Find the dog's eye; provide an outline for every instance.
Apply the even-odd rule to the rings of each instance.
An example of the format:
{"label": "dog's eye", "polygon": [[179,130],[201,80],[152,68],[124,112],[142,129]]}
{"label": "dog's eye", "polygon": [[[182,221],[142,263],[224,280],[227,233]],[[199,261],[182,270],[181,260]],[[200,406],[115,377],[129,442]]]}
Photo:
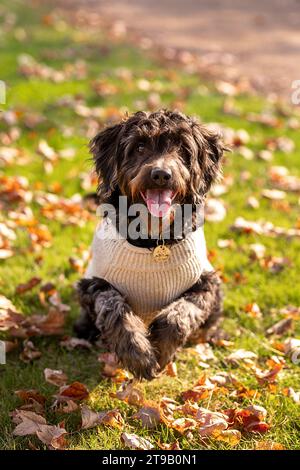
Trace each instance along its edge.
{"label": "dog's eye", "polygon": [[143,142],[139,142],[141,143],[138,143],[137,147],[136,147],[138,152],[141,153],[143,152],[145,148],[145,144]]}

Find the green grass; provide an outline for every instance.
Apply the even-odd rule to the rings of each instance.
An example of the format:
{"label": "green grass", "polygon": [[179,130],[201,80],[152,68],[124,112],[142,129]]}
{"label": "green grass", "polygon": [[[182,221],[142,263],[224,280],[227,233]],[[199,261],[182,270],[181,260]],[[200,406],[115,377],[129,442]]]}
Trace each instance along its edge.
{"label": "green grass", "polygon": [[[137,88],[138,80],[148,76],[150,81],[159,83],[162,108],[174,105],[181,90],[188,89],[189,93],[183,104],[183,111],[198,115],[205,122],[217,122],[227,127],[247,130],[251,137],[249,147],[254,150],[263,149],[268,138],[284,135],[294,140],[297,149],[291,153],[275,152],[273,161],[269,163],[261,160],[248,161],[234,152],[226,156],[224,173],[234,178],[234,184],[222,198],[226,203],[227,215],[223,222],[206,224],[206,236],[209,250],[214,250],[213,264],[222,270],[227,280],[225,284],[225,318],[223,326],[234,346],[229,349],[213,348],[219,361],[209,368],[209,373],[230,368],[223,359],[232,349],[245,348],[258,353],[260,365],[275,352],[270,349],[270,341],[265,336],[265,329],[280,319],[280,315],[271,311],[289,304],[300,306],[299,274],[300,264],[300,241],[234,233],[229,229],[237,216],[252,220],[265,219],[284,227],[294,227],[299,219],[299,195],[288,194],[287,199],[291,208],[290,213],[275,209],[270,201],[260,199],[261,189],[268,187],[267,172],[271,165],[286,165],[294,175],[300,176],[299,150],[300,140],[299,131],[287,128],[288,118],[278,114],[281,125],[275,128],[249,122],[245,116],[251,112],[260,112],[273,106],[263,98],[241,95],[235,98],[236,105],[242,112],[242,116],[234,117],[223,113],[224,96],[218,93],[212,84],[206,83],[196,74],[190,74],[174,66],[165,68],[147,53],[119,40],[107,40],[106,31],[74,28],[54,16],[54,23],[47,24],[43,19],[48,12],[38,7],[34,9],[15,0],[4,0],[1,5],[0,28],[0,78],[7,84],[7,104],[2,106],[4,111],[14,109],[18,111],[21,136],[15,144],[28,158],[28,163],[0,167],[0,173],[9,176],[20,175],[28,178],[30,188],[34,191],[38,184],[46,191],[57,181],[62,187],[61,196],[69,197],[76,193],[85,193],[80,184],[79,174],[90,170],[87,148],[87,119],[79,116],[70,108],[57,105],[57,100],[66,95],[81,97],[87,106],[134,111],[139,107],[139,102],[147,100],[148,93]],[[0,388],[1,394],[0,417],[0,449],[25,449],[34,438],[17,438],[12,435],[13,426],[9,413],[20,404],[14,390],[36,388],[49,397],[55,393],[55,387],[44,382],[43,368],[63,369],[71,379],[84,382],[91,390],[90,407],[101,410],[119,407],[126,422],[125,430],[146,437],[152,442],[173,442],[177,437],[183,449],[202,449],[200,438],[187,439],[162,425],[153,431],[144,430],[130,417],[136,409],[110,397],[117,385],[101,377],[101,368],[97,360],[97,352],[76,351],[68,352],[60,347],[57,338],[36,338],[33,343],[42,351],[42,357],[31,364],[25,364],[18,359],[20,350],[9,353],[6,366],[0,365]],[[52,246],[37,253],[30,252],[27,232],[18,228],[14,256],[0,263],[0,291],[26,314],[46,311],[38,299],[38,287],[20,296],[15,293],[16,286],[35,275],[56,285],[64,302],[72,307],[65,334],[71,334],[72,323],[78,312],[73,286],[79,275],[70,268],[69,256],[78,256],[79,246],[88,249],[97,218],[80,227],[66,225],[42,217],[37,204],[30,204],[36,218],[48,227],[53,239]],[[299,365],[293,365],[288,358],[274,393],[259,386],[249,369],[240,367],[234,372],[244,384],[261,393],[254,398],[241,401],[240,406],[255,403],[266,407],[271,430],[264,436],[245,434],[236,449],[254,449],[256,440],[272,440],[280,443],[288,449],[299,448],[299,406],[282,394],[282,388],[291,386],[296,390],[300,389]],[[187,350],[180,353],[177,360],[178,378],[163,377],[141,386],[145,391],[147,398],[157,401],[164,395],[179,399],[180,393],[194,383],[202,370],[194,356]],[[34,78],[26,78],[19,73],[17,64],[20,54],[29,54],[36,60],[59,70],[75,60],[86,60],[87,79],[71,79],[60,83]],[[64,416],[71,449],[110,449],[121,448],[120,431],[104,427],[78,432],[79,413]],[[249,243],[264,243],[268,255],[285,256],[293,263],[278,274],[272,274],[249,261]],[[40,139],[45,139],[56,150],[71,147],[75,148],[76,154],[72,160],[59,160],[51,174],[45,175],[41,157],[35,152]],[[90,83],[100,78],[117,87],[117,93],[104,98],[97,97]],[[202,402],[202,406],[217,410],[234,407],[235,398],[214,396]],[[262,319],[254,319],[244,312],[245,305],[257,301],[263,313]],[[25,126],[25,116],[34,112],[46,118],[31,129]],[[16,14],[16,25],[2,30],[3,17],[9,12]],[[222,238],[233,238],[236,248],[219,249],[216,242]],[[255,195],[261,202],[259,209],[254,211],[245,205],[249,195]],[[132,79],[127,83],[119,77],[120,66],[132,72]],[[224,444],[211,440],[208,448],[215,449],[228,448]],[[60,417],[48,410],[47,417],[51,423],[59,422]],[[237,284],[234,279],[236,272],[245,276],[245,283]],[[244,182],[240,177],[240,172],[248,170],[251,178]],[[299,320],[292,335],[296,337],[300,333]],[[7,210],[0,213],[0,222],[7,219]],[[0,121],[0,133],[9,129]],[[26,35],[25,39],[17,39],[23,29]],[[39,265],[34,259],[41,254],[42,261]]]}

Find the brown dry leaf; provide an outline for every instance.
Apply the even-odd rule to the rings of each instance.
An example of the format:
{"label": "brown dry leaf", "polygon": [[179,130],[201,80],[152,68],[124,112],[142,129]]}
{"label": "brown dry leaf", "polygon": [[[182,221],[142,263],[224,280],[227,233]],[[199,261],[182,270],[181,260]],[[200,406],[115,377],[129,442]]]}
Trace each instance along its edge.
{"label": "brown dry leaf", "polygon": [[281,227],[276,227],[270,222],[265,222],[257,221],[259,222],[248,221],[242,217],[238,217],[235,221],[231,228],[234,232],[235,231],[239,233],[244,233],[249,234],[254,233],[259,235],[263,235],[273,237],[279,237],[281,236],[289,238],[296,237],[300,237],[300,229],[296,228],[292,228],[288,229]]}
{"label": "brown dry leaf", "polygon": [[41,283],[41,279],[37,277],[32,277],[28,282],[20,284],[16,287],[16,293],[20,295],[21,294],[23,294],[28,291],[32,289],[36,286]]}
{"label": "brown dry leaf", "polygon": [[286,450],[286,449],[282,444],[274,442],[275,441],[259,441],[255,443],[255,450],[264,450],[262,451],[269,450],[278,450],[276,451],[282,450]]}
{"label": "brown dry leaf", "polygon": [[175,362],[171,362],[169,363],[168,363],[165,369],[165,374],[168,376],[173,377],[177,377],[177,366]]}
{"label": "brown dry leaf", "polygon": [[172,428],[179,432],[180,434],[184,434],[187,431],[189,431],[197,428],[198,424],[196,420],[192,418],[182,417],[183,418],[178,418],[174,420],[170,421],[166,421],[165,418],[163,421],[167,426]]}
{"label": "brown dry leaf", "polygon": [[59,335],[63,333],[63,329],[65,322],[65,316],[63,312],[57,308],[51,307],[47,315],[33,315],[28,318],[28,330],[29,334],[34,335]]}
{"label": "brown dry leaf", "polygon": [[67,444],[65,437],[67,431],[63,428],[59,426],[51,425],[44,425],[36,430],[36,435],[43,443],[47,445],[49,449],[61,450],[66,448]]}
{"label": "brown dry leaf", "polygon": [[24,317],[17,309],[12,303],[11,301],[2,295],[0,295],[0,331],[8,331],[12,329],[18,330],[18,329],[24,320]]}
{"label": "brown dry leaf", "polygon": [[126,447],[129,447],[130,449],[143,450],[150,450],[154,448],[154,446],[147,440],[143,438],[136,435],[137,434],[122,433],[121,435],[121,439]]}
{"label": "brown dry leaf", "polygon": [[66,414],[71,413],[77,410],[79,406],[73,400],[69,400],[65,403],[59,403],[55,402],[52,406],[51,408],[56,412],[58,413],[62,413]]}
{"label": "brown dry leaf", "polygon": [[292,329],[293,325],[293,319],[291,318],[286,318],[284,319],[279,321],[272,326],[267,329],[266,333],[268,336],[273,335],[282,335],[288,331],[288,330]]}
{"label": "brown dry leaf", "polygon": [[20,354],[20,358],[23,362],[28,363],[32,361],[41,357],[42,353],[34,346],[33,342],[29,340],[25,340],[23,343],[23,350]]}
{"label": "brown dry leaf", "polygon": [[300,391],[296,392],[292,387],[288,387],[283,390],[283,394],[287,396],[292,398],[292,399],[295,403],[300,404]]}
{"label": "brown dry leaf", "polygon": [[65,373],[61,370],[53,370],[49,368],[45,368],[47,369],[44,369],[44,374],[46,382],[53,384],[57,386],[61,386],[66,384],[68,379]]}
{"label": "brown dry leaf", "polygon": [[17,425],[13,432],[13,435],[18,436],[23,436],[33,434],[35,434],[37,430],[39,430],[42,426],[47,424],[45,418],[31,411],[23,410],[16,410],[12,413],[13,421]]}
{"label": "brown dry leaf", "polygon": [[180,448],[180,444],[176,441],[174,442],[169,444],[167,443],[162,443],[158,442],[158,445],[160,449],[165,450],[183,450]]}
{"label": "brown dry leaf", "polygon": [[15,391],[15,394],[25,403],[30,403],[33,401],[37,402],[42,405],[44,406],[44,405],[46,401],[46,397],[39,393],[37,390],[33,389],[28,390],[23,389]]}
{"label": "brown dry leaf", "polygon": [[89,392],[85,385],[77,381],[75,381],[69,385],[65,385],[60,388],[59,393],[56,397],[58,401],[58,402],[62,402],[71,400],[80,401],[85,399],[89,396]]}
{"label": "brown dry leaf", "polygon": [[61,346],[66,348],[67,350],[71,351],[77,348],[81,348],[91,350],[92,348],[92,344],[88,341],[84,339],[73,337],[68,337],[64,339],[60,342],[60,344]]}
{"label": "brown dry leaf", "polygon": [[127,403],[131,405],[141,405],[143,404],[145,400],[142,391],[134,387],[136,380],[132,380],[128,382],[124,382],[119,390],[113,395],[112,396],[126,402]]}
{"label": "brown dry leaf", "polygon": [[[102,375],[106,377],[115,377],[119,375],[123,376],[122,371],[122,369],[120,369],[120,365],[118,361],[117,356],[113,353],[105,352],[107,353],[101,353],[98,357],[98,361],[105,364],[102,370]],[[127,375],[125,371],[125,376]]]}
{"label": "brown dry leaf", "polygon": [[274,201],[282,200],[286,197],[286,193],[283,191],[275,189],[264,189],[261,194],[262,194],[263,197],[270,200],[276,200]]}
{"label": "brown dry leaf", "polygon": [[270,427],[264,420],[265,420],[267,413],[266,409],[260,406],[256,405],[251,405],[246,408],[242,409],[230,409],[225,411],[226,415],[228,416],[228,420],[231,426],[238,427],[241,431],[258,433],[262,434],[268,431]]}
{"label": "brown dry leaf", "polygon": [[207,373],[203,373],[200,377],[197,383],[190,389],[186,391],[182,392],[181,396],[184,401],[188,401],[197,402],[206,398],[210,395],[211,391],[215,389],[215,385],[211,383],[206,374]]}
{"label": "brown dry leaf", "polygon": [[231,364],[237,366],[242,361],[253,364],[253,361],[257,359],[259,357],[254,352],[245,350],[246,349],[238,349],[230,354],[230,355],[226,357],[226,361]]}
{"label": "brown dry leaf", "polygon": [[210,345],[208,344],[210,343],[199,343],[191,350],[193,351],[194,350],[197,354],[199,357],[200,361],[206,362],[207,361],[214,361],[217,359],[216,358]]}
{"label": "brown dry leaf", "polygon": [[237,379],[231,374],[224,371],[219,371],[221,372],[218,372],[214,375],[209,377],[210,382],[219,386],[224,386],[236,383],[237,381]]}
{"label": "brown dry leaf", "polygon": [[154,406],[145,406],[141,408],[140,407],[139,411],[132,416],[133,419],[140,419],[142,423],[143,426],[149,429],[155,428],[156,427],[158,423],[160,423],[162,419],[160,409]]}
{"label": "brown dry leaf", "polygon": [[174,412],[178,407],[178,403],[172,399],[171,399],[167,397],[163,397],[160,401],[159,404],[159,408],[161,411],[163,417],[167,420],[169,420],[173,418],[173,414]]}
{"label": "brown dry leaf", "polygon": [[253,318],[261,318],[262,314],[262,313],[258,304],[256,303],[250,303],[246,305],[244,309],[248,314],[250,316]]}
{"label": "brown dry leaf", "polygon": [[81,408],[82,428],[85,429],[97,426],[103,424],[120,429],[124,427],[125,423],[118,409],[101,412],[97,412],[92,410],[84,404]]}
{"label": "brown dry leaf", "polygon": [[241,432],[237,430],[233,429],[225,429],[227,430],[217,431],[214,432],[212,437],[218,441],[222,441],[228,444],[232,447],[236,446],[240,442],[241,436]]}
{"label": "brown dry leaf", "polygon": [[228,429],[228,418],[225,414],[218,412],[214,412],[204,408],[199,408],[195,416],[195,418],[198,424],[199,433],[201,437],[205,437],[213,435],[215,432],[219,432]]}
{"label": "brown dry leaf", "polygon": [[285,363],[284,359],[276,356],[273,356],[267,363],[270,368],[269,370],[265,371],[262,370],[258,368],[255,369],[255,375],[260,385],[265,385],[269,383],[274,383],[276,380],[278,375],[281,371],[283,368]]}

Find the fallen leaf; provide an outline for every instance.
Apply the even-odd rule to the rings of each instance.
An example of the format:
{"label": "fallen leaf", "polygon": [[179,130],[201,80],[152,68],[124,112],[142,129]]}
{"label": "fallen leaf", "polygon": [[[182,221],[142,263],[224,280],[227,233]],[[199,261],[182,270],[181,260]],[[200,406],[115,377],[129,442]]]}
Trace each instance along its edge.
{"label": "fallen leaf", "polygon": [[159,408],[152,406],[145,406],[141,408],[140,407],[139,411],[132,416],[133,419],[137,419],[141,420],[143,426],[150,429],[155,428],[157,424],[161,422],[161,414]]}
{"label": "fallen leaf", "polygon": [[171,362],[169,363],[168,363],[165,369],[165,374],[168,376],[173,377],[177,377],[177,367],[175,362]]}
{"label": "fallen leaf", "polygon": [[141,390],[138,389],[134,387],[135,383],[135,380],[123,383],[121,387],[113,396],[131,405],[142,405],[144,402],[144,396]]}
{"label": "fallen leaf", "polygon": [[66,337],[68,338],[62,340],[60,343],[61,346],[66,348],[67,350],[71,351],[77,348],[81,348],[91,350],[92,348],[92,344],[88,341],[84,339],[80,338],[72,337]]}
{"label": "fallen leaf", "polygon": [[258,304],[256,303],[249,303],[251,304],[247,304],[244,309],[248,314],[250,316],[253,318],[261,318],[262,314],[262,313]]}
{"label": "fallen leaf", "polygon": [[124,427],[125,423],[120,413],[117,409],[107,411],[99,412],[94,411],[85,405],[82,405],[81,410],[82,424],[82,428],[85,429],[97,426],[103,424],[120,429]]}
{"label": "fallen leaf", "polygon": [[34,345],[32,341],[26,340],[23,343],[23,350],[20,354],[20,358],[23,362],[28,363],[36,359],[40,358],[42,354]]}
{"label": "fallen leaf", "polygon": [[244,349],[238,349],[226,357],[226,361],[230,363],[230,364],[237,365],[242,361],[248,361],[252,362],[258,358],[257,354],[251,351],[248,351]]}
{"label": "fallen leaf", "polygon": [[275,189],[266,189],[261,192],[263,197],[270,200],[274,200],[279,201],[277,200],[282,200],[286,197],[286,193],[283,191]]}
{"label": "fallen leaf", "polygon": [[54,370],[47,368],[45,369],[44,370],[44,374],[46,382],[59,386],[65,385],[68,379],[66,375],[62,370]]}
{"label": "fallen leaf", "polygon": [[27,389],[23,389],[15,391],[15,393],[23,402],[28,403],[35,401],[42,405],[44,405],[46,401],[46,397],[39,393],[37,390],[33,389],[25,390]]}
{"label": "fallen leaf", "polygon": [[28,282],[21,284],[19,284],[16,288],[16,293],[20,295],[21,294],[23,294],[28,291],[32,289],[39,284],[40,284],[41,280],[41,279],[37,277],[33,277]]}
{"label": "fallen leaf", "polygon": [[64,436],[68,433],[65,429],[58,426],[50,425],[44,425],[36,430],[36,434],[39,439],[51,449],[60,450],[66,448],[67,443]]}
{"label": "fallen leaf", "polygon": [[292,387],[288,387],[283,390],[283,394],[291,398],[295,403],[300,404],[300,391],[296,392]]}
{"label": "fallen leaf", "polygon": [[158,445],[160,449],[165,450],[182,450],[178,441],[176,441],[174,442],[169,444],[167,443],[162,443],[158,442]]}
{"label": "fallen leaf", "polygon": [[210,343],[198,343],[193,349],[197,354],[199,357],[200,361],[206,362],[207,361],[214,361],[217,359],[216,358],[210,345],[208,344]]}
{"label": "fallen leaf", "polygon": [[293,319],[291,318],[286,318],[276,323],[272,326],[267,329],[266,333],[268,336],[273,335],[279,335],[279,336],[285,333],[292,328],[293,324]]}
{"label": "fallen leaf", "polygon": [[55,396],[59,402],[64,401],[73,400],[78,401],[76,400],[81,401],[85,399],[89,396],[89,392],[85,385],[77,381],[76,381],[68,385],[64,385],[59,389],[59,393]]}
{"label": "fallen leaf", "polygon": [[221,441],[226,443],[233,447],[240,443],[241,436],[241,432],[237,430],[233,429],[226,429],[219,431],[215,431],[212,436],[212,437],[218,441]]}
{"label": "fallen leaf", "polygon": [[27,435],[34,434],[41,428],[41,425],[46,425],[46,420],[44,417],[37,414],[31,411],[21,410],[16,410],[13,414],[13,420],[17,425],[13,432],[13,435],[18,436],[23,436]]}
{"label": "fallen leaf", "polygon": [[272,441],[259,441],[255,443],[255,450],[264,450],[262,451],[271,450],[286,450],[286,449],[282,444]]}
{"label": "fallen leaf", "polygon": [[199,433],[201,437],[205,437],[213,435],[216,431],[220,432],[228,428],[228,418],[225,414],[218,412],[214,412],[204,408],[199,408],[196,414],[195,418],[198,423],[199,427]]}
{"label": "fallen leaf", "polygon": [[136,435],[137,434],[122,433],[121,435],[121,439],[126,447],[128,447],[132,449],[145,450],[150,450],[154,448],[154,446],[147,440],[143,438]]}

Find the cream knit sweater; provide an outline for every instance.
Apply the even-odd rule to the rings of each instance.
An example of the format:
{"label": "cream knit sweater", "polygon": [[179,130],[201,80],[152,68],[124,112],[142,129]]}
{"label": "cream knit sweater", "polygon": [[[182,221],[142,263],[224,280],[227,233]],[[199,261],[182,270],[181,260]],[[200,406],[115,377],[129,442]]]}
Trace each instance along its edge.
{"label": "cream knit sweater", "polygon": [[188,233],[185,239],[170,247],[170,257],[165,261],[158,262],[154,260],[152,250],[131,245],[126,239],[120,237],[110,219],[104,219],[98,227],[95,234],[92,246],[92,255],[90,263],[85,274],[86,279],[95,276],[106,280],[125,296],[133,311],[142,318],[145,323],[150,323],[160,309],[176,299],[197,281],[203,271],[209,271],[213,269],[207,258],[204,234],[202,226],[193,232]]}

